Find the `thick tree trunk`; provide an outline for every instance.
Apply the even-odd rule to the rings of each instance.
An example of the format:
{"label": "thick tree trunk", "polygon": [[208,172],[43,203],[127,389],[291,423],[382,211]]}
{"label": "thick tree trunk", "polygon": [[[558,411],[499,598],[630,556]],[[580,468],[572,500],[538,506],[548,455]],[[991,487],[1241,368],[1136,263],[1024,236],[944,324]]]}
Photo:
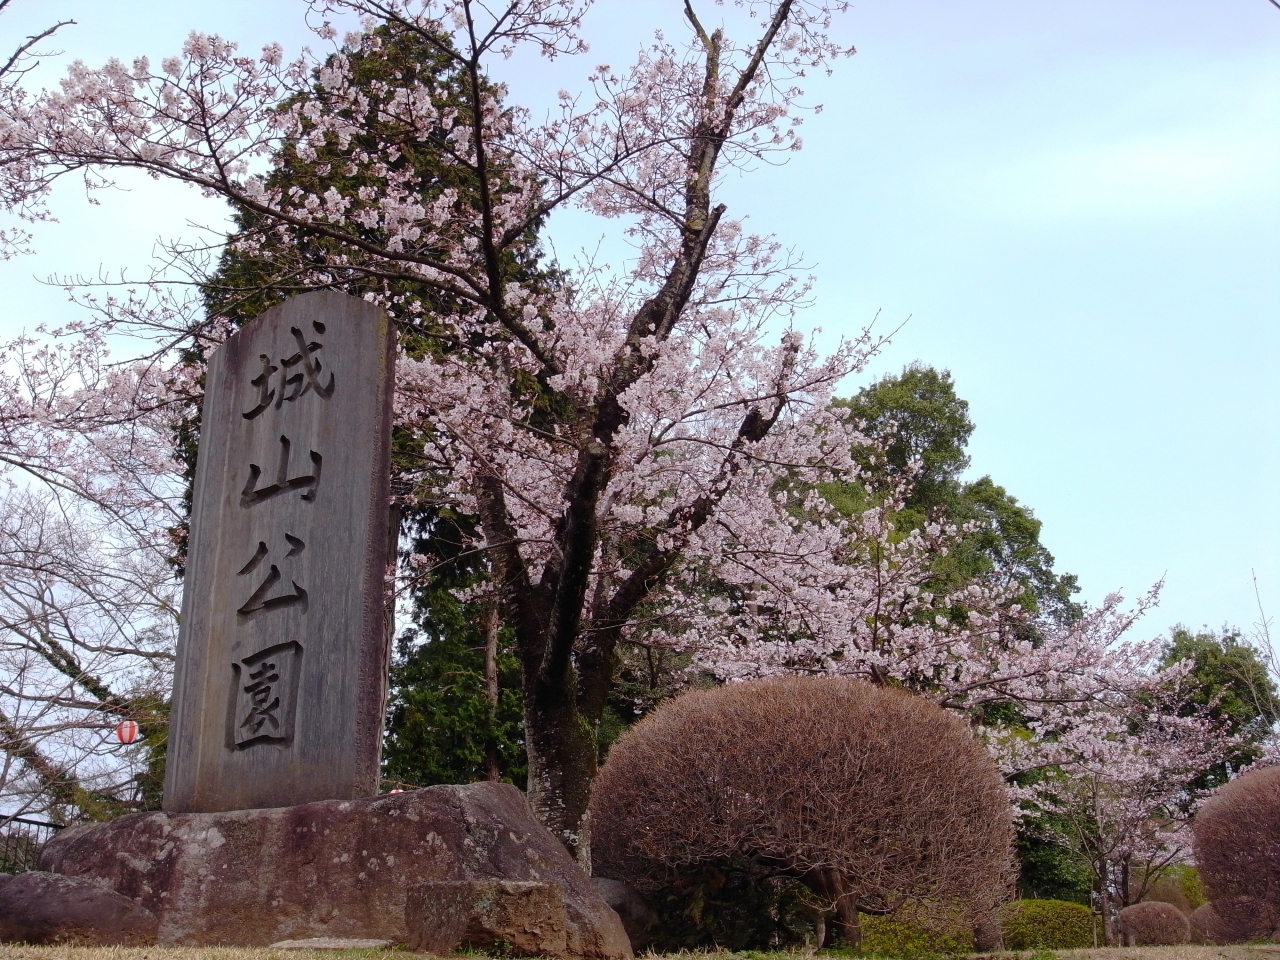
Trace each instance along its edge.
{"label": "thick tree trunk", "polygon": [[497,653],[500,619],[496,602],[491,602],[486,609],[485,631],[484,668],[485,691],[489,710],[490,734],[486,747],[484,766],[486,780],[496,782],[501,779],[500,760],[496,733],[498,720],[499,690],[497,659]]}
{"label": "thick tree trunk", "polygon": [[1098,871],[1099,882],[1098,895],[1098,903],[1102,918],[1104,946],[1115,946],[1114,931],[1111,916],[1111,900],[1108,888],[1108,873],[1109,865],[1104,858],[1100,863],[1100,867]]}
{"label": "thick tree trunk", "polygon": [[975,951],[981,953],[989,953],[1003,949],[1003,936],[998,911],[993,909],[989,912],[983,914],[976,918],[973,927],[974,943]]}
{"label": "thick tree trunk", "polygon": [[584,870],[590,874],[591,866],[589,810],[590,791],[597,767],[595,726],[581,713],[572,694],[540,698],[537,691],[525,691],[525,728],[528,763],[528,800],[535,815],[565,846]]}
{"label": "thick tree trunk", "polygon": [[849,892],[840,871],[830,868],[821,868],[812,871],[801,880],[830,906],[832,913],[831,923],[826,924],[826,943],[819,946],[832,946],[833,935],[838,935],[851,950],[858,951],[861,946],[861,932],[857,902]]}

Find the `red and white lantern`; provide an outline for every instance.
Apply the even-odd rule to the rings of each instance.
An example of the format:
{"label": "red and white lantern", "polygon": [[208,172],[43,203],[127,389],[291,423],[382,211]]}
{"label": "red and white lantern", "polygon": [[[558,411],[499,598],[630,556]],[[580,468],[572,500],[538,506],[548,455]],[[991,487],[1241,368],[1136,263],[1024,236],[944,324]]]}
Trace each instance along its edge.
{"label": "red and white lantern", "polygon": [[131,744],[136,740],[138,732],[138,725],[135,721],[127,720],[118,724],[115,730],[116,736],[119,742],[126,745]]}

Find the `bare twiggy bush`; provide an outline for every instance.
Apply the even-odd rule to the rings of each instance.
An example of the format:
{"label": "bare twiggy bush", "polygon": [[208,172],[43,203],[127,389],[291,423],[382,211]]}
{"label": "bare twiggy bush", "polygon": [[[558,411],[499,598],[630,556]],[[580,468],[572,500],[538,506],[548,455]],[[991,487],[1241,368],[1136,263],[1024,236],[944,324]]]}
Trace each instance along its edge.
{"label": "bare twiggy bush", "polygon": [[1191,912],[1189,919],[1191,927],[1191,942],[1204,945],[1227,944],[1250,939],[1248,935],[1242,936],[1219,915],[1212,903],[1204,903]]}
{"label": "bare twiggy bush", "polygon": [[1271,934],[1280,918],[1280,765],[1253,770],[1219,788],[1201,807],[1194,822],[1194,847],[1202,883],[1219,916],[1241,941]]}
{"label": "bare twiggy bush", "polygon": [[1119,912],[1117,930],[1125,946],[1169,946],[1189,943],[1191,938],[1191,927],[1187,916],[1173,904],[1157,901],[1145,901],[1125,908]]}
{"label": "bare twiggy bush", "polygon": [[840,678],[779,678],[688,693],[659,708],[615,744],[593,790],[593,861],[597,873],[656,892],[680,869],[727,858],[748,858],[770,875],[799,878],[835,916],[835,926],[853,946],[860,941],[857,914],[909,913],[952,925],[960,917],[980,928],[1011,891],[1013,819],[1007,791],[993,761],[960,718],[913,694]]}

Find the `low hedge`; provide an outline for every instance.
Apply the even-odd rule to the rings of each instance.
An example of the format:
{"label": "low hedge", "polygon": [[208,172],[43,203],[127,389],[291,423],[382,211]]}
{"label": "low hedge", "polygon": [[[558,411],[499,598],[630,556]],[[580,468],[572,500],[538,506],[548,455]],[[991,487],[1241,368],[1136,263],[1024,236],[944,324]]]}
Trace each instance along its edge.
{"label": "low hedge", "polygon": [[1071,949],[1087,948],[1094,946],[1094,922],[1090,909],[1080,904],[1055,900],[1026,899],[1012,901],[1001,909],[1001,924],[1005,948],[1010,950]]}
{"label": "low hedge", "polygon": [[950,955],[971,953],[974,948],[972,932],[965,930],[936,930],[917,924],[887,916],[860,915],[860,923],[862,936],[861,953],[889,957],[918,957],[922,955]]}

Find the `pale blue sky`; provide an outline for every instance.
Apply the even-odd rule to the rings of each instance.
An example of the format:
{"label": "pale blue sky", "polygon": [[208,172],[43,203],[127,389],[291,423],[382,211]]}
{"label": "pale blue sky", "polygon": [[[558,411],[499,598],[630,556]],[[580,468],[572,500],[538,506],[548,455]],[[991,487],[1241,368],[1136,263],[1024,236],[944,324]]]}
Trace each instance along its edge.
{"label": "pale blue sky", "polygon": [[[976,0],[863,0],[840,22],[839,33],[861,51],[812,88],[825,110],[804,125],[806,148],[789,165],[728,184],[729,212],[803,250],[819,278],[815,305],[801,320],[831,337],[854,332],[879,312],[886,329],[911,317],[870,375],[920,360],[952,371],[977,425],[971,446],[974,475],[989,473],[1044,520],[1043,538],[1062,570],[1078,573],[1088,601],[1117,588],[1134,597],[1164,575],[1164,601],[1139,630],[1154,635],[1174,623],[1250,626],[1257,619],[1252,570],[1271,613],[1280,615],[1280,385],[1280,11],[1265,0]],[[187,218],[215,224],[222,211],[181,188],[139,180],[93,209],[69,186],[56,199],[63,223],[39,231],[39,255],[0,265],[0,335],[76,316],[60,292],[41,287],[32,276],[128,267],[140,277],[156,238],[184,232]],[[308,40],[297,0],[22,0],[0,22],[1,44],[54,17],[76,18],[55,46],[88,61],[173,53],[191,28],[222,33],[251,49],[278,39],[291,51]],[[573,90],[596,62],[624,66],[655,27],[678,37],[680,0],[603,1],[588,21],[592,53],[548,66],[521,58],[502,67],[513,101],[537,107],[563,86]],[[594,243],[602,227],[572,216],[553,219],[552,232],[562,256],[579,243]]]}

